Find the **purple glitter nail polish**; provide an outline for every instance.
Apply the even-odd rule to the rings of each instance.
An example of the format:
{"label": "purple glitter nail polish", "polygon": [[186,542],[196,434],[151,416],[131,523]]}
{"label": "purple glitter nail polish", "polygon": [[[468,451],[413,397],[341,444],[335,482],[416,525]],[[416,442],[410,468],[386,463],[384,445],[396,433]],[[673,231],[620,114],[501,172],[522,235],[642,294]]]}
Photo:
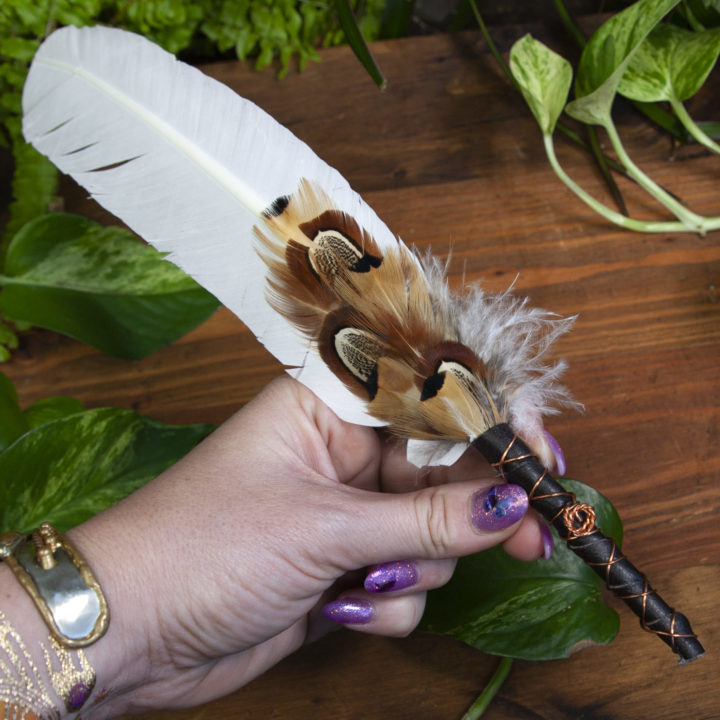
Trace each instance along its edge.
{"label": "purple glitter nail polish", "polygon": [[418,572],[415,564],[409,561],[394,561],[379,565],[369,572],[364,582],[364,586],[365,590],[371,593],[379,593],[395,591],[412,586],[418,581]]}
{"label": "purple glitter nail polish", "polygon": [[327,618],[338,623],[349,624],[368,624],[373,618],[375,613],[374,606],[367,600],[356,598],[347,597],[330,602],[322,608],[323,615]]}
{"label": "purple glitter nail polish", "polygon": [[540,524],[540,529],[543,546],[543,558],[548,561],[551,557],[554,549],[554,540],[550,529],[541,519]]}
{"label": "purple glitter nail polish", "polygon": [[566,462],[563,451],[555,438],[546,430],[543,431],[549,446],[553,453],[555,460],[555,467],[551,469],[559,476],[564,476],[566,469]]}
{"label": "purple glitter nail polish", "polygon": [[471,497],[471,521],[476,528],[481,531],[496,531],[504,529],[512,525],[523,517],[527,511],[529,506],[527,494],[520,486],[512,484],[499,484],[486,491],[480,491]]}
{"label": "purple glitter nail polish", "polygon": [[88,687],[84,682],[78,682],[69,691],[66,700],[66,706],[69,712],[76,712],[80,710],[89,697],[92,691],[92,687]]}

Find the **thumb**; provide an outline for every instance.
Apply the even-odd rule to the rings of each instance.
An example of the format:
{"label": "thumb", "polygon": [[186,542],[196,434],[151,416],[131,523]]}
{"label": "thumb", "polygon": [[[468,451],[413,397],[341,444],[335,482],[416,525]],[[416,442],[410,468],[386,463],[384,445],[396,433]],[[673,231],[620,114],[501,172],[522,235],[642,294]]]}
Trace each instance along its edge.
{"label": "thumb", "polygon": [[[349,534],[352,541],[348,548],[357,566],[369,565],[403,557],[434,559],[460,557],[481,551],[505,541],[517,531],[529,507],[527,493],[518,485],[469,482],[462,482],[430,487],[415,492],[393,495],[370,493],[358,493],[355,521]],[[528,542],[534,543],[534,539],[528,538]]]}

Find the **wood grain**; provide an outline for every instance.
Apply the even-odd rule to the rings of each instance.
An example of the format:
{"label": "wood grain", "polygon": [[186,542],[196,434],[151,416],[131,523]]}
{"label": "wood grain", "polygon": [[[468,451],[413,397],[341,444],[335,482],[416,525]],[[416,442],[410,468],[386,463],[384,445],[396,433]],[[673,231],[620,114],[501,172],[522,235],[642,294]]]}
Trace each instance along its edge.
{"label": "wood grain", "polygon": [[[450,258],[451,284],[482,281],[487,290],[502,291],[510,284],[536,304],[562,314],[578,314],[575,330],[558,344],[555,355],[569,359],[567,382],[586,412],[559,416],[548,423],[568,456],[568,474],[591,484],[612,499],[625,522],[625,553],[649,574],[654,585],[690,619],[709,652],[701,661],[679,668],[664,644],[640,630],[634,617],[617,603],[622,632],[610,646],[587,649],[564,661],[539,664],[519,662],[486,718],[710,720],[720,718],[717,605],[720,597],[720,407],[720,234],[637,235],[621,231],[597,218],[557,181],[545,161],[539,134],[520,97],[511,90],[473,33],[378,43],[373,50],[389,79],[388,91],[379,94],[346,48],[323,51],[323,61],[278,83],[269,70],[258,74],[235,63],[212,65],[207,71],[265,108],[341,171],[402,239]],[[236,694],[195,710],[153,715],[158,720],[201,718],[421,719],[459,718],[493,670],[496,660],[448,639],[418,634],[402,641],[360,636],[343,631],[305,648]],[[113,405],[132,408],[167,422],[222,421],[282,371],[229,312],[222,310],[201,327],[154,356],[132,363],[106,357],[76,342],[39,329],[23,334],[21,348],[4,370],[17,384],[24,405],[47,395],[71,394],[91,406]],[[718,215],[720,161],[694,148],[677,153],[664,137],[621,112],[619,117],[630,154],[650,174],[699,212]],[[577,182],[609,203],[604,187],[581,151],[558,139],[560,159]],[[664,215],[628,182],[620,183],[637,217]],[[106,217],[67,183],[68,209]],[[718,108],[706,95],[697,100],[698,108]]]}

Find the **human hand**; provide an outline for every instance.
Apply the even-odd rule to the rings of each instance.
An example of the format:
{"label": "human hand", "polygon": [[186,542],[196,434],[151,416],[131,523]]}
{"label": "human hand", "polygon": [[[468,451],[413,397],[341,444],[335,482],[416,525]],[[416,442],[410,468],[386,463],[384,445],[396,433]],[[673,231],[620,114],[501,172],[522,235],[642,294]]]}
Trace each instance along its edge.
{"label": "human hand", "polygon": [[[285,377],[275,382],[177,464],[129,498],[69,533],[93,566],[107,594],[112,617],[108,634],[87,651],[98,672],[98,686],[110,692],[105,703],[90,710],[91,717],[194,705],[233,691],[333,625],[322,613],[361,631],[398,636],[412,632],[422,615],[426,590],[443,585],[451,576],[457,558],[501,543],[513,556],[530,561],[544,552],[540,521],[527,507],[527,497],[518,487],[505,485],[499,494],[487,494],[494,484],[487,463],[471,450],[451,468],[417,469],[405,460],[403,444],[385,441],[372,429],[344,423],[302,385]],[[394,591],[378,593],[395,577]],[[371,571],[364,589],[365,568],[380,565]]]}

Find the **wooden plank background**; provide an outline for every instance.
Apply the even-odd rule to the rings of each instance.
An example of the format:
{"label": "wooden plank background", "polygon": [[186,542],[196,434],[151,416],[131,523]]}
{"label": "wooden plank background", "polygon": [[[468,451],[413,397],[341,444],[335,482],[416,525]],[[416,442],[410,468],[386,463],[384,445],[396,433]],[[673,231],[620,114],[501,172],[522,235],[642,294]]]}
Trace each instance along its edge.
{"label": "wooden plank background", "polygon": [[[533,303],[564,315],[579,315],[573,332],[558,343],[555,355],[569,359],[567,383],[586,410],[553,418],[548,425],[567,453],[569,475],[593,485],[613,500],[625,523],[625,551],[669,601],[688,615],[709,652],[701,661],[680,668],[662,642],[641,631],[634,616],[613,599],[621,617],[621,632],[612,645],[587,649],[564,661],[515,664],[512,675],[486,715],[487,719],[720,719],[717,606],[720,595],[720,408],[720,233],[641,235],[621,231],[599,219],[558,182],[545,160],[538,131],[520,97],[510,88],[475,33],[380,42],[372,48],[389,79],[388,91],[379,94],[348,49],[324,50],[322,62],[278,82],[270,70],[258,74],[236,63],[216,64],[205,70],[266,109],[339,170],[404,240],[448,257],[452,286],[482,280],[487,291],[504,291],[510,283]],[[460,718],[498,662],[450,639],[417,633],[408,639],[383,639],[341,631],[307,647],[237,693],[198,709],[153,715],[158,720],[202,718],[352,720]],[[282,371],[230,312],[223,310],[172,346],[136,363],[110,358],[72,340],[38,329],[22,334],[21,347],[3,370],[16,382],[23,405],[49,395],[71,394],[90,406],[126,406],[167,422],[221,422]],[[622,131],[633,159],[700,213],[720,215],[720,160],[694,147],[676,151],[665,137],[621,112]],[[603,184],[582,153],[559,139],[559,157],[575,180],[608,202]],[[660,212],[628,182],[621,183],[634,215],[648,218]],[[110,220],[67,182],[67,209]],[[718,119],[717,94],[707,93],[695,103],[700,119]]]}

